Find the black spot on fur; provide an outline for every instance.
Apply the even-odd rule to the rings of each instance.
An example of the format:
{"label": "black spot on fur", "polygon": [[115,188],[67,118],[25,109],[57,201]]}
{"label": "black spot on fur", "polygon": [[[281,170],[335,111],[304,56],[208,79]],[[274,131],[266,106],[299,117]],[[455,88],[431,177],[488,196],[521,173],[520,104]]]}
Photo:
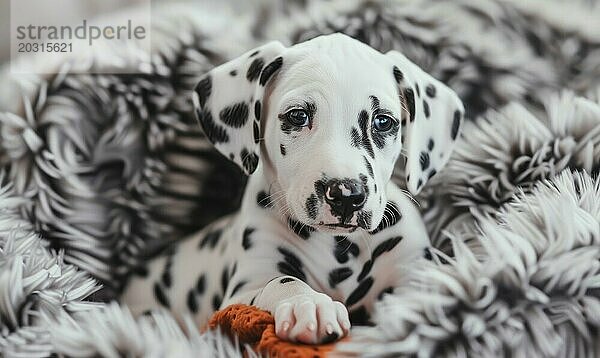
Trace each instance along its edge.
{"label": "black spot on fur", "polygon": [[393,74],[396,81],[399,85],[403,80],[403,76],[404,77],[402,72],[401,72],[397,66],[394,66],[393,69]]}
{"label": "black spot on fur", "polygon": [[154,295],[157,301],[163,306],[169,308],[170,304],[167,296],[158,282],[156,283],[155,283],[153,288],[154,292]]}
{"label": "black spot on fur", "polygon": [[219,116],[221,121],[227,125],[234,128],[240,128],[245,125],[248,119],[249,110],[247,104],[243,102],[239,102],[225,108],[220,111]]}
{"label": "black spot on fur", "polygon": [[196,291],[198,294],[202,294],[205,292],[206,286],[206,276],[207,275],[203,274],[198,278],[196,285]]}
{"label": "black spot on fur", "polygon": [[234,297],[237,292],[248,282],[245,281],[240,281],[232,290],[230,297]]}
{"label": "black spot on fur", "polygon": [[360,135],[358,131],[355,127],[352,127],[351,132],[351,144],[353,147],[360,148],[360,143],[361,139]]}
{"label": "black spot on fur", "polygon": [[[383,148],[385,145],[385,139],[386,135],[384,135],[384,133],[376,131],[372,133],[373,137],[373,141],[378,149],[383,149]],[[390,132],[386,132],[385,134],[389,133]]]}
{"label": "black spot on fur", "polygon": [[230,153],[229,156],[229,158],[232,162],[235,158],[235,157],[234,153]]}
{"label": "black spot on fur", "polygon": [[430,261],[433,260],[433,256],[429,248],[425,248],[423,254],[423,256],[425,259]]}
{"label": "black spot on fur", "polygon": [[425,90],[428,97],[433,98],[436,96],[436,89],[434,85],[432,84],[430,84],[426,86],[426,90]]}
{"label": "black spot on fur", "polygon": [[261,117],[261,102],[258,100],[256,100],[254,106],[254,111],[255,119],[256,121],[260,121]]}
{"label": "black spot on fur", "polygon": [[461,114],[459,110],[454,111],[453,120],[451,131],[451,139],[454,140],[455,140],[458,134],[459,129],[460,125],[461,118]]}
{"label": "black spot on fur", "polygon": [[371,158],[374,158],[374,152],[373,147],[368,135],[368,126],[369,116],[367,110],[362,110],[359,114],[358,118],[358,122],[361,132],[361,145],[367,152]]}
{"label": "black spot on fur", "polygon": [[262,86],[265,86],[274,73],[276,73],[281,67],[283,63],[283,59],[282,57],[278,57],[273,61],[266,66],[263,70],[260,77],[260,81],[259,81]]}
{"label": "black spot on fur", "polygon": [[233,266],[229,275],[230,278],[233,277],[237,270],[237,262],[235,262]]}
{"label": "black spot on fur", "polygon": [[423,183],[422,179],[419,179],[417,183],[417,189],[421,187],[423,184]]}
{"label": "black spot on fur", "polygon": [[351,306],[359,301],[367,295],[374,282],[373,277],[369,276],[359,284],[357,288],[350,294],[346,301],[346,306]]}
{"label": "black spot on fur", "polygon": [[372,165],[370,163],[366,157],[364,156],[363,155],[363,159],[365,163],[366,168],[368,173],[371,178],[374,178],[374,174]]}
{"label": "black spot on fur", "polygon": [[329,277],[328,281],[331,288],[335,288],[336,285],[342,282],[351,276],[353,273],[352,269],[348,267],[341,267],[333,270],[329,273]]}
{"label": "black spot on fur", "polygon": [[314,186],[316,194],[319,199],[319,200],[323,200],[326,186],[326,183],[325,179],[321,179],[314,182]]}
{"label": "black spot on fur", "polygon": [[413,90],[410,88],[405,88],[404,90],[404,94],[410,118],[410,122],[413,122],[415,118],[415,100]]}
{"label": "black spot on fur", "polygon": [[351,254],[355,257],[359,257],[358,256],[360,252],[358,245],[351,241],[345,236],[335,236],[335,240],[336,240],[334,248],[334,255],[338,263],[346,263],[349,259],[349,254]]}
{"label": "black spot on fur", "polygon": [[377,299],[378,300],[382,300],[384,296],[384,295],[388,294],[392,294],[394,289],[394,288],[390,286],[384,289],[378,294]]}
{"label": "black spot on fur", "polygon": [[244,168],[247,172],[251,174],[255,171],[258,164],[258,158],[257,154],[253,153],[249,153],[247,149],[245,148],[241,151],[240,155],[242,159],[242,164]]}
{"label": "black spot on fur", "polygon": [[430,137],[428,144],[428,149],[429,151],[433,150],[434,146],[434,140],[431,138]]}
{"label": "black spot on fur", "polygon": [[280,284],[284,284],[286,283],[293,282],[296,280],[293,278],[289,277],[285,277],[280,280]]}
{"label": "black spot on fur", "polygon": [[210,97],[212,90],[212,80],[210,76],[206,75],[203,79],[199,81],[194,90],[197,94],[198,95],[199,105],[202,107],[204,107],[208,98]]}
{"label": "black spot on fur", "polygon": [[370,321],[370,316],[365,306],[362,305],[357,308],[349,312],[349,319],[353,327],[354,326],[370,326],[374,325]]}
{"label": "black spot on fur", "polygon": [[389,227],[394,226],[397,222],[401,220],[402,215],[398,207],[394,202],[388,201],[385,208],[384,215],[381,221],[375,230],[371,231],[371,234],[375,234]]}
{"label": "black spot on fur", "polygon": [[148,277],[149,273],[149,271],[146,267],[140,266],[136,267],[134,267],[132,268],[132,272],[133,274],[141,277],[144,278]]}
{"label": "black spot on fur", "polygon": [[260,76],[260,72],[261,72],[264,66],[264,62],[262,58],[255,58],[249,67],[247,72],[246,75],[247,80],[251,82],[255,81]]}
{"label": "black spot on fur", "polygon": [[286,154],[286,147],[282,144],[280,144],[280,154],[281,152],[282,156],[285,156]]}
{"label": "black spot on fur", "polygon": [[222,300],[222,298],[217,294],[215,294],[212,299],[212,306],[214,311],[215,311],[219,310]]}
{"label": "black spot on fur", "polygon": [[301,223],[293,219],[288,217],[288,226],[294,233],[300,237],[305,240],[309,239],[310,235],[311,232],[315,231],[315,229],[307,225]]}
{"label": "black spot on fur", "polygon": [[260,132],[259,127],[256,121],[255,123],[254,121],[253,126],[253,131],[254,143],[257,144],[259,143],[260,139]]}
{"label": "black spot on fur", "polygon": [[254,228],[246,227],[243,233],[242,242],[242,248],[243,246],[244,250],[247,250],[251,248],[253,244],[252,242],[252,238],[250,236],[255,230]]}
{"label": "black spot on fur", "polygon": [[228,73],[233,77],[237,75],[237,71],[235,70],[233,70]]}
{"label": "black spot on fur", "polygon": [[433,169],[429,172],[428,177],[428,179],[431,179],[435,174],[436,176],[437,171],[434,169]]}
{"label": "black spot on fur", "polygon": [[201,240],[199,244],[199,248],[202,249],[208,245],[211,249],[215,248],[220,238],[222,231],[221,229],[217,229],[217,230],[207,233],[205,237]]}
{"label": "black spot on fur", "polygon": [[380,100],[375,96],[373,95],[369,96],[369,97],[371,101],[371,108],[373,112],[374,113],[375,113],[379,112],[380,108]]}
{"label": "black spot on fur", "polygon": [[361,271],[357,277],[357,281],[359,282],[365,277],[369,274],[373,266],[373,262],[374,263],[372,259],[369,259],[369,260],[365,262]]}
{"label": "black spot on fur", "polygon": [[222,270],[221,277],[221,288],[223,292],[225,292],[227,288],[231,275],[229,274],[229,270],[227,266]]}
{"label": "black spot on fur", "polygon": [[225,143],[229,142],[229,137],[224,127],[214,122],[211,112],[206,110],[202,111],[198,110],[196,112],[198,119],[205,134],[210,141],[215,144],[221,143]]}
{"label": "black spot on fur", "polygon": [[318,211],[318,199],[316,195],[312,194],[307,198],[306,203],[306,211],[307,215],[309,218],[314,220],[316,218]]}
{"label": "black spot on fur", "polygon": [[285,275],[288,275],[296,277],[304,282],[306,279],[305,275],[302,269],[293,266],[287,262],[283,261],[280,261],[277,265],[279,272]]}
{"label": "black spot on fur", "polygon": [[197,313],[198,311],[199,306],[198,304],[196,295],[194,291],[192,290],[191,289],[188,293],[187,298],[187,306],[189,310],[193,313]]}
{"label": "black spot on fur", "polygon": [[283,256],[283,261],[280,261],[277,265],[279,272],[283,274],[295,277],[303,281],[306,281],[306,276],[303,270],[303,265],[299,258],[293,253],[289,250],[279,246],[278,250]]}
{"label": "black spot on fur", "polygon": [[430,164],[430,160],[429,153],[424,151],[422,151],[420,155],[419,162],[420,162],[421,170],[424,171],[428,168]]}
{"label": "black spot on fur", "polygon": [[372,255],[372,259],[375,260],[381,255],[394,249],[397,245],[403,238],[402,236],[398,236],[386,240],[379,244],[373,251]]}
{"label": "black spot on fur", "polygon": [[255,296],[251,299],[250,304],[251,306],[255,304],[254,303],[257,297]]}
{"label": "black spot on fur", "polygon": [[420,88],[418,84],[415,84],[415,90],[418,98],[419,96],[420,98]]}
{"label": "black spot on fur", "polygon": [[424,98],[422,103],[423,105],[423,110],[426,118],[429,118],[430,116],[430,109],[428,103],[427,103]]}
{"label": "black spot on fur", "polygon": [[365,194],[365,201],[368,200],[370,192],[369,189],[368,183],[368,179],[366,175],[362,173],[359,173],[359,178],[363,186]]}
{"label": "black spot on fur", "polygon": [[259,50],[254,51],[253,53],[251,53],[249,57],[253,57],[257,55],[259,52]]}
{"label": "black spot on fur", "polygon": [[170,288],[172,284],[172,279],[170,271],[168,269],[164,271],[161,277],[162,282],[166,288]]}
{"label": "black spot on fur", "polygon": [[264,191],[260,191],[257,195],[257,198],[256,198],[258,206],[262,207],[263,208],[272,208],[273,204],[269,195]]}
{"label": "black spot on fur", "polygon": [[[358,213],[357,224],[364,229],[368,230],[370,228],[372,221],[372,211],[362,211]],[[375,193],[377,193],[377,186],[375,183],[374,188]]]}

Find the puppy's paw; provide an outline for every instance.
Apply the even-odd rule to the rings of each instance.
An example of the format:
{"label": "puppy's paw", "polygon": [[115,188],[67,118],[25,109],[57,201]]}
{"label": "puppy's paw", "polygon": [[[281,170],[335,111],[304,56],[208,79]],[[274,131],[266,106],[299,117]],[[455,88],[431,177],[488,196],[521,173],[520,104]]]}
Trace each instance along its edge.
{"label": "puppy's paw", "polygon": [[280,302],[277,306],[274,314],[276,335],[282,339],[309,344],[326,343],[332,342],[348,334],[350,327],[347,308],[340,302],[334,301],[327,295],[315,292],[310,294],[303,294],[291,297]]}

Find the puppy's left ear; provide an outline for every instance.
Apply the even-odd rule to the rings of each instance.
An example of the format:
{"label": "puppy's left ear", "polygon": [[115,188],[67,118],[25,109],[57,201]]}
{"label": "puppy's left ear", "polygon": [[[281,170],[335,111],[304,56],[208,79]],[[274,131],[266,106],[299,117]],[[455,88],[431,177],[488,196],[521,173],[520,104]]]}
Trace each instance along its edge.
{"label": "puppy's left ear", "polygon": [[213,69],[201,78],[194,90],[193,97],[195,110],[199,121],[207,137],[217,150],[241,167],[247,175],[253,173],[258,165],[260,149],[259,144],[261,136],[260,129],[260,123],[263,112],[264,96],[266,87],[276,76],[283,64],[282,52],[286,49],[281,43],[274,41],[252,50],[229,62],[223,64]]}
{"label": "puppy's left ear", "polygon": [[390,69],[398,85],[403,107],[409,112],[404,116],[402,129],[404,136],[407,160],[406,169],[407,188],[414,195],[418,194],[428,180],[443,168],[451,154],[459,134],[460,125],[463,118],[464,110],[463,104],[455,92],[448,87],[425,72],[397,51],[391,51],[386,54],[392,61],[393,65]]}

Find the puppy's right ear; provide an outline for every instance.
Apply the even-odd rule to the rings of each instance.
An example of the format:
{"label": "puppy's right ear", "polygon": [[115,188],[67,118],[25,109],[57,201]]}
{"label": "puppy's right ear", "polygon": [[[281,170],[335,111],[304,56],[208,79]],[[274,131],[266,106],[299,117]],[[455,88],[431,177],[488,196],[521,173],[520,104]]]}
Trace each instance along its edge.
{"label": "puppy's right ear", "polygon": [[215,68],[201,78],[194,90],[194,101],[195,111],[202,128],[207,137],[213,144],[217,150],[240,166],[248,174],[253,173],[256,169],[259,159],[260,123],[264,98],[265,88],[281,68],[285,61],[282,54],[286,48],[279,42],[271,42],[260,47],[250,51],[233,60]]}

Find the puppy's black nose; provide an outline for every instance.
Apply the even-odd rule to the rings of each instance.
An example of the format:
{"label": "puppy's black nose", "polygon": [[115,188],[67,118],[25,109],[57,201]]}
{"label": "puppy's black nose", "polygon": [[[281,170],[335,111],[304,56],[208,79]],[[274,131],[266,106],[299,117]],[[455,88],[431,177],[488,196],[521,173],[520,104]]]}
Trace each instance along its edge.
{"label": "puppy's black nose", "polygon": [[332,209],[332,212],[343,217],[347,217],[352,213],[362,208],[366,200],[366,196],[364,187],[362,183],[356,180],[348,179],[332,179],[326,184],[325,199]]}

